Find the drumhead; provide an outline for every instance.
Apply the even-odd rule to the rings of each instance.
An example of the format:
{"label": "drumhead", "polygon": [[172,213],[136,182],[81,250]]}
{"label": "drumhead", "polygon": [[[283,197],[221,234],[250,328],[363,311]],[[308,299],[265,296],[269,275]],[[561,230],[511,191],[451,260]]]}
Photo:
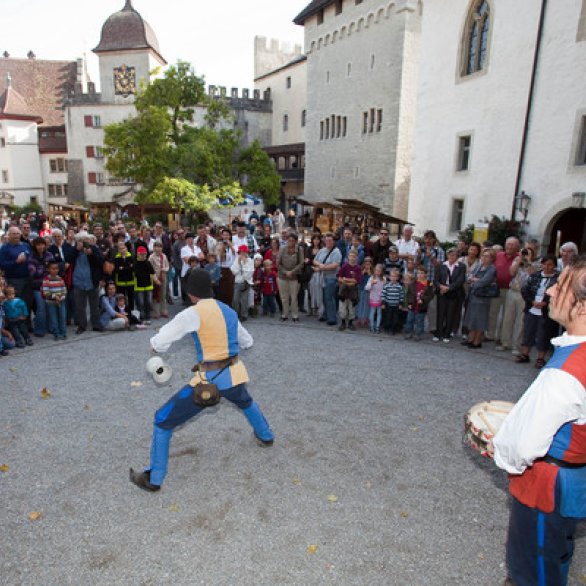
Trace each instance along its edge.
{"label": "drumhead", "polygon": [[465,419],[466,425],[474,435],[485,441],[492,439],[513,407],[514,403],[503,401],[494,400],[479,403],[473,406],[468,412]]}

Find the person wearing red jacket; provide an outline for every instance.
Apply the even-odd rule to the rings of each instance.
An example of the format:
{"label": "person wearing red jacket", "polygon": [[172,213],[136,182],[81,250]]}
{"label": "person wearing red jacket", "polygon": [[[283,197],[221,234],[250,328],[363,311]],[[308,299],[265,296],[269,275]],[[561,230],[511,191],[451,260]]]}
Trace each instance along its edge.
{"label": "person wearing red jacket", "polygon": [[267,259],[263,263],[262,286],[262,298],[263,315],[270,314],[271,317],[274,317],[277,311],[276,296],[278,292],[277,278],[277,274],[273,267],[272,261]]}

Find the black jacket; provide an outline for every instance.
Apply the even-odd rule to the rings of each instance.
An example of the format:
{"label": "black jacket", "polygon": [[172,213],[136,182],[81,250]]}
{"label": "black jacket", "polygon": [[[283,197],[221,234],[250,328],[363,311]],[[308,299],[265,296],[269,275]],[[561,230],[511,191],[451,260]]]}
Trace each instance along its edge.
{"label": "black jacket", "polygon": [[439,285],[444,285],[449,287],[449,291],[443,295],[451,299],[455,298],[462,293],[466,275],[466,267],[461,263],[457,262],[451,275],[447,266],[443,262],[435,272],[435,283],[436,290],[439,295]]}

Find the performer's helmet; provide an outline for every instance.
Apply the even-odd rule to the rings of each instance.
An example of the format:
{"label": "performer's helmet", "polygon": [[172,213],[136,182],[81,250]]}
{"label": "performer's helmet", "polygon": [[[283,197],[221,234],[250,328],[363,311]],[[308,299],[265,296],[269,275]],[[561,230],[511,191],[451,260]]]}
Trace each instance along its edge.
{"label": "performer's helmet", "polygon": [[186,290],[188,294],[201,299],[213,298],[212,280],[209,272],[203,269],[198,268],[191,271],[188,277]]}

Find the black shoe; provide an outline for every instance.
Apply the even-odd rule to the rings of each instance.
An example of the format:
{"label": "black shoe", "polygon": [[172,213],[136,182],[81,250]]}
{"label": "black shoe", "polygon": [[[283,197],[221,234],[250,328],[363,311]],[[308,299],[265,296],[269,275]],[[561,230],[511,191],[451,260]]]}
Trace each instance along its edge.
{"label": "black shoe", "polygon": [[146,491],[151,492],[155,492],[160,490],[160,485],[155,485],[150,483],[150,471],[146,471],[139,473],[130,468],[129,478],[131,482],[140,488]]}
{"label": "black shoe", "polygon": [[339,331],[342,331],[346,329],[346,325],[345,320],[342,320],[341,323],[338,328]]}
{"label": "black shoe", "polygon": [[326,320],[326,318],[322,316],[323,317],[321,317],[317,320],[320,322],[325,322]]}
{"label": "black shoe", "polygon": [[76,331],[75,329],[75,334],[78,335],[84,333],[86,331],[85,328],[79,327],[77,327]]}
{"label": "black shoe", "polygon": [[92,327],[93,331],[99,332],[103,332],[104,330],[104,328],[100,326],[96,327]]}
{"label": "black shoe", "polygon": [[294,323],[298,323],[299,322],[299,318],[292,318],[292,322]]}
{"label": "black shoe", "polygon": [[286,317],[280,317],[280,321],[283,322],[289,321],[288,320],[288,318]]}
{"label": "black shoe", "polygon": [[332,326],[336,326],[337,324],[337,322],[327,322],[326,321],[327,325]]}
{"label": "black shoe", "polygon": [[34,345],[33,341],[31,340],[33,339],[27,338],[25,342],[27,346],[31,346]]}
{"label": "black shoe", "polygon": [[356,329],[355,324],[354,326],[353,320],[350,320],[348,325],[348,329],[351,331],[355,331]]}
{"label": "black shoe", "polygon": [[26,345],[22,342],[20,342],[16,344],[16,347],[20,349],[24,348],[25,346]]}
{"label": "black shoe", "polygon": [[8,351],[3,349],[1,350],[0,351],[0,356],[3,356],[4,357],[9,355]]}

